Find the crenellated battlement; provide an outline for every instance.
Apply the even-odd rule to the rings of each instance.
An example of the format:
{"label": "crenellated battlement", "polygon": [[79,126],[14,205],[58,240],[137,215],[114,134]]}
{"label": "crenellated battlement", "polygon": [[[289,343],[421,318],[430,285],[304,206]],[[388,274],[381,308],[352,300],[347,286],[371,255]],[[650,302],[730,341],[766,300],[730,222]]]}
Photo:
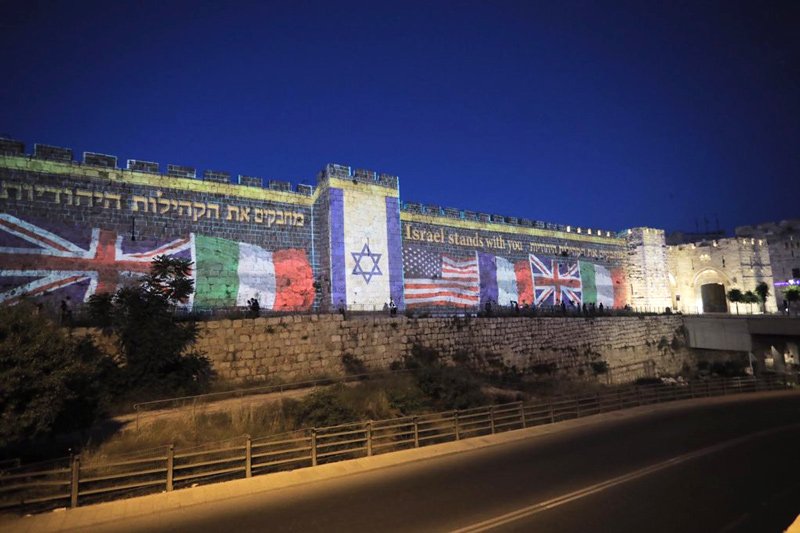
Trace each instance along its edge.
{"label": "crenellated battlement", "polygon": [[317,177],[319,185],[331,179],[351,180],[355,183],[363,183],[372,185],[376,185],[397,190],[399,187],[399,177],[392,175],[359,168],[354,169],[349,166],[331,163],[326,165],[324,169],[319,173]]}
{"label": "crenellated battlement", "polygon": [[24,142],[16,139],[0,138],[0,156],[21,157],[32,159],[56,162],[85,167],[159,175],[165,178],[177,178],[197,180],[215,183],[262,188],[308,196],[313,195],[314,187],[306,184],[299,184],[294,187],[288,181],[268,180],[258,177],[239,175],[233,179],[231,172],[207,169],[198,178],[198,168],[168,163],[166,173],[162,173],[158,162],[135,159],[127,159],[125,169],[118,168],[118,156],[91,152],[83,152],[81,161],[75,161],[73,149],[38,143],[34,144],[32,153],[26,153]]}
{"label": "crenellated battlement", "polygon": [[[405,202],[401,207],[401,211],[413,214],[486,223],[497,224],[509,226],[509,231],[513,231],[514,227],[532,228],[596,237],[617,239],[625,236],[623,232],[558,224],[524,218],[464,210],[452,207],[443,207],[433,204],[424,204],[412,202]],[[659,231],[663,234],[663,230],[650,229],[651,232]]]}

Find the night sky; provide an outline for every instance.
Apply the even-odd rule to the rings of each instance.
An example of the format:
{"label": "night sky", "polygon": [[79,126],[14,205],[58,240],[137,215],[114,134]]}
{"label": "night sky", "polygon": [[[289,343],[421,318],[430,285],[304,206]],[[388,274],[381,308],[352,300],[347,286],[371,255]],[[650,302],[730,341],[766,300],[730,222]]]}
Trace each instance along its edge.
{"label": "night sky", "polygon": [[316,172],[328,161],[400,175],[402,199],[608,230],[647,225],[688,232],[718,222],[730,231],[736,226],[800,216],[800,2],[676,1],[552,2],[261,2],[85,1],[53,2],[2,0],[0,4],[0,134],[24,140],[29,149],[37,142],[97,152],[132,158],[191,166],[314,184]]}

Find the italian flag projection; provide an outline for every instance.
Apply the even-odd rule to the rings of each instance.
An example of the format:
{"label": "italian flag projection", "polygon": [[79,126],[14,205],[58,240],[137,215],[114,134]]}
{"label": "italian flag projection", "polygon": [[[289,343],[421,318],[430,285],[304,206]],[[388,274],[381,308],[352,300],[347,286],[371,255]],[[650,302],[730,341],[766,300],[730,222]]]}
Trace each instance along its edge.
{"label": "italian flag projection", "polygon": [[584,303],[590,303],[603,304],[604,307],[613,307],[615,303],[614,285],[612,279],[611,273],[603,266],[588,262],[580,261],[580,274],[582,286],[582,299]]}
{"label": "italian flag projection", "polygon": [[296,249],[279,250],[272,252],[251,244],[194,234],[195,281],[194,308],[246,306],[249,299],[256,298],[262,309],[275,310],[305,310],[311,307],[314,298],[313,273],[305,251]]}

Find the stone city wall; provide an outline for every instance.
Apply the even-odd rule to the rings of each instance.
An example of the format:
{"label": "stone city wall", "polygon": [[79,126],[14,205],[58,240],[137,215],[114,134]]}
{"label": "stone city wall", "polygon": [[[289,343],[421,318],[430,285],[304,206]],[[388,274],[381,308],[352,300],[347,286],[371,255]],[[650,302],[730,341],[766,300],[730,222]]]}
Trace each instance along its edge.
{"label": "stone city wall", "polygon": [[674,373],[680,370],[683,364],[692,362],[691,352],[685,347],[682,318],[675,316],[569,318],[536,317],[466,318],[433,318],[411,319],[404,316],[344,319],[338,314],[214,321],[202,324],[197,348],[207,354],[220,377],[238,382],[271,379],[295,381],[326,375],[343,375],[342,355],[350,354],[362,360],[371,371],[383,370],[410,353],[415,345],[434,349],[450,359],[461,354],[479,355],[484,359],[499,361],[523,371],[544,371],[580,375],[593,373],[591,363],[606,362],[615,382],[632,380],[646,372]]}
{"label": "stone city wall", "polygon": [[146,272],[153,257],[163,254],[193,260],[196,293],[188,305],[196,309],[242,306],[255,297],[264,310],[379,309],[393,301],[399,308],[466,308],[474,310],[490,305],[584,306],[622,307],[629,304],[663,309],[669,302],[663,247],[637,230],[619,234],[608,230],[547,223],[528,219],[401,202],[398,177],[336,164],[327,164],[317,177],[317,187],[274,181],[240,175],[235,181],[228,172],[205,170],[200,177],[195,168],[168,164],[166,174],[159,174],[159,163],[128,159],[126,169],[119,169],[116,157],[86,152],[81,163],[73,161],[72,149],[37,144],[29,156],[20,140],[0,139],[0,303],[24,297],[43,297],[51,306],[69,298],[73,303],[85,302],[94,293],[115,290],[120,284]]}
{"label": "stone city wall", "polygon": [[629,302],[625,266],[627,257],[626,241],[610,231],[558,225],[523,219],[407,203],[401,215],[403,244],[404,304],[408,308],[444,305],[483,309],[485,304],[507,306],[516,301],[519,305],[556,306],[563,302],[568,307],[596,304],[608,307],[622,307]]}
{"label": "stone city wall", "polygon": [[[720,284],[724,293],[736,287],[743,292],[754,291],[758,283],[764,281],[770,288],[770,292],[774,294],[770,249],[765,241],[754,238],[737,237],[670,246],[667,249],[667,262],[670,274],[671,299],[673,308],[686,313],[699,313],[711,311],[705,308],[701,293],[701,287],[706,284]],[[748,304],[726,302],[730,313],[745,312],[758,311],[760,306],[749,307]],[[771,313],[777,310],[776,299],[772,296],[767,299],[766,310]]]}
{"label": "stone city wall", "polygon": [[247,299],[257,297],[263,309],[300,310],[310,309],[314,300],[312,263],[312,216],[310,187],[294,192],[231,184],[226,173],[207,173],[204,180],[193,179],[195,170],[180,166],[183,177],[19,156],[0,156],[0,302],[43,295],[59,300],[68,297],[75,303],[86,301],[94,292],[113,291],[121,282],[148,271],[153,257],[161,253],[194,261],[196,292],[190,304],[197,308],[245,305]]}
{"label": "stone city wall", "polygon": [[626,238],[628,245],[628,255],[626,263],[627,280],[630,285],[630,303],[634,308],[660,312],[671,306],[669,277],[667,265],[665,235],[663,230],[653,228],[643,227],[631,229],[626,232]]}

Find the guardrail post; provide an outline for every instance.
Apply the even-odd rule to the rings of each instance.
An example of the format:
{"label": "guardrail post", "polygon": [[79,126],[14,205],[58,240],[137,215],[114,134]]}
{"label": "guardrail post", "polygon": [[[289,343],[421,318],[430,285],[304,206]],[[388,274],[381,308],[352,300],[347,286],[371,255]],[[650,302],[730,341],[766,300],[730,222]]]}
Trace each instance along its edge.
{"label": "guardrail post", "polygon": [[245,472],[246,478],[252,477],[252,440],[250,435],[246,436]]}
{"label": "guardrail post", "polygon": [[455,410],[454,415],[454,425],[455,439],[456,441],[460,440],[460,431],[459,418],[459,414],[458,410]]}
{"label": "guardrail post", "polygon": [[635,387],[637,403],[637,406],[641,406],[642,404],[641,396],[641,392],[639,387]]}
{"label": "guardrail post", "polygon": [[317,432],[316,428],[311,428],[311,462],[312,466],[317,466]]}
{"label": "guardrail post", "polygon": [[575,400],[576,418],[580,418],[581,414],[580,407],[580,398],[576,397]]}
{"label": "guardrail post", "polygon": [[372,446],[373,428],[373,424],[372,420],[368,420],[366,426],[366,438],[367,452],[367,456],[372,456],[373,451]]}
{"label": "guardrail post", "polygon": [[414,446],[415,448],[419,448],[420,444],[419,437],[419,426],[418,419],[415,415],[412,420],[413,420],[414,434]]}
{"label": "guardrail post", "polygon": [[168,448],[167,463],[166,491],[173,491],[174,467],[174,444],[170,444]]}
{"label": "guardrail post", "polygon": [[526,416],[525,411],[524,404],[521,400],[519,403],[521,423],[523,429],[527,427]]}
{"label": "guardrail post", "polygon": [[73,508],[78,507],[79,484],[80,456],[81,455],[74,455],[71,460],[71,472],[70,495],[70,507]]}
{"label": "guardrail post", "polygon": [[618,409],[623,409],[624,407],[623,393],[622,389],[618,389],[617,393],[618,397]]}
{"label": "guardrail post", "polygon": [[722,381],[723,389],[723,395],[727,395],[727,380],[722,379],[724,380]]}
{"label": "guardrail post", "polygon": [[710,381],[706,381],[706,397],[710,397],[711,396]]}
{"label": "guardrail post", "polygon": [[689,384],[689,388],[690,396],[692,399],[695,398],[694,389],[694,385],[692,381],[690,381]]}
{"label": "guardrail post", "polygon": [[552,402],[548,401],[548,405],[550,422],[551,424],[555,423],[554,408]]}
{"label": "guardrail post", "polygon": [[491,406],[490,411],[491,431],[492,434],[495,434],[496,430],[495,411],[495,406]]}

